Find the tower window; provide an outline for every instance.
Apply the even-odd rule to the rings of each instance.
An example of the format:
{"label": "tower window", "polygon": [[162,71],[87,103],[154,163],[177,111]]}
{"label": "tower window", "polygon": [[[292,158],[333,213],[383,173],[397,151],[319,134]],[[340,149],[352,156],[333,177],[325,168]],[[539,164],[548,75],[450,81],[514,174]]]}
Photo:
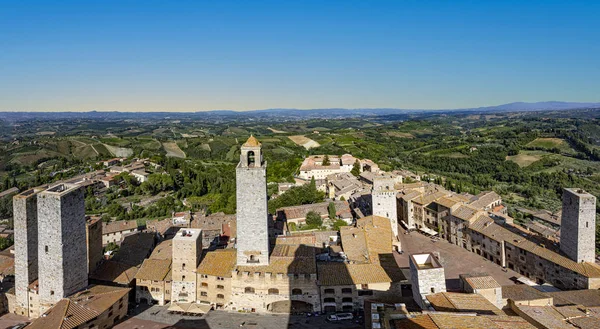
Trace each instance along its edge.
{"label": "tower window", "polygon": [[249,151],[247,155],[247,158],[248,166],[251,167],[255,165],[255,155],[254,151]]}
{"label": "tower window", "polygon": [[45,247],[45,252],[48,253],[49,249],[47,245]]}
{"label": "tower window", "polygon": [[590,227],[589,226],[588,224],[590,223],[586,222],[586,228]]}

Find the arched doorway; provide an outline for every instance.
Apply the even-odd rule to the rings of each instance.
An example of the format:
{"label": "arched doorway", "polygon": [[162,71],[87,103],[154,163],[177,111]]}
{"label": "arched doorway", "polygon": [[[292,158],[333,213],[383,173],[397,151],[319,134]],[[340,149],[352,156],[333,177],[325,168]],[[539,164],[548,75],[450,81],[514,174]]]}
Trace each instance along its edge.
{"label": "arched doorway", "polygon": [[293,301],[287,300],[283,300],[275,302],[267,305],[267,311],[275,313],[304,313],[313,311],[313,305],[309,303],[301,301],[291,300]]}

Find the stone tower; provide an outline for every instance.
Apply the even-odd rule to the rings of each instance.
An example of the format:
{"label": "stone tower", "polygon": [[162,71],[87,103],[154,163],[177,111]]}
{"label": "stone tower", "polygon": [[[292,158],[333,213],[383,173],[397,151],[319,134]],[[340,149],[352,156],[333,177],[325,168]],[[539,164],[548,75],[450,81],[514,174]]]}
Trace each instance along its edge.
{"label": "stone tower", "polygon": [[65,184],[58,184],[40,193],[37,200],[38,218],[38,234],[39,283],[40,311],[44,312],[62,299],[86,287],[88,283],[88,266],[86,242],[86,221],[85,217],[84,190],[78,186],[72,186]]}
{"label": "stone tower", "polygon": [[595,231],[596,225],[595,221],[596,215],[596,198],[590,194],[581,189],[575,188],[565,188],[563,192],[562,203],[562,210],[560,248],[569,258],[576,262],[594,262],[595,254]]}
{"label": "stone tower", "polygon": [[197,278],[196,271],[201,259],[202,251],[202,233],[200,229],[191,229],[181,228],[172,241],[173,254],[172,261],[172,302],[190,303],[196,302],[197,298],[196,293],[197,289],[196,284]]}
{"label": "stone tower", "polygon": [[16,302],[15,313],[29,317],[37,314],[37,310],[30,310],[29,306],[28,289],[29,284],[38,279],[38,227],[37,204],[38,193],[42,190],[31,189],[13,197],[15,256],[15,288]]}
{"label": "stone tower", "polygon": [[394,187],[395,182],[393,178],[387,177],[377,177],[373,180],[372,199],[372,215],[384,217],[390,219],[392,230],[394,237],[398,237],[398,221],[397,208],[396,191]]}
{"label": "stone tower", "polygon": [[261,150],[261,145],[255,137],[251,136],[241,147],[240,161],[236,169],[237,229],[237,265],[269,265],[269,258],[268,218],[267,199],[266,166]]}

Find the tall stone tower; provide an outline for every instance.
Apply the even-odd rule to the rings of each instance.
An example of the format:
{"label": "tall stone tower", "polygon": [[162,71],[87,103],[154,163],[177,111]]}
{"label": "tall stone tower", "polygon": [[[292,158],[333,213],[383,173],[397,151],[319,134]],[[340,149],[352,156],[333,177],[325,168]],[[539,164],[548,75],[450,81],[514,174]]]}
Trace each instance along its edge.
{"label": "tall stone tower", "polygon": [[590,194],[581,189],[575,188],[565,188],[563,192],[562,203],[562,210],[560,248],[568,257],[577,262],[594,262],[595,256],[596,198]]}
{"label": "tall stone tower", "polygon": [[189,303],[196,302],[197,298],[196,293],[197,289],[196,284],[197,278],[196,271],[201,259],[202,251],[202,233],[200,229],[190,229],[182,228],[172,240],[173,255],[172,260],[172,302]]}
{"label": "tall stone tower", "polygon": [[17,314],[32,317],[37,314],[37,310],[30,310],[29,305],[28,288],[29,284],[38,279],[38,224],[37,203],[38,193],[42,190],[31,189],[13,197],[15,255],[15,285],[16,305],[15,310]]}
{"label": "tall stone tower", "polygon": [[269,258],[268,219],[267,199],[266,166],[261,150],[261,145],[255,137],[251,136],[241,147],[240,161],[236,169],[237,225],[237,265],[269,265]]}
{"label": "tall stone tower", "polygon": [[44,312],[62,299],[86,287],[88,283],[88,266],[86,242],[86,227],[84,197],[84,192],[81,187],[64,184],[59,184],[40,193],[37,200],[38,218],[38,239],[40,312]]}
{"label": "tall stone tower", "polygon": [[390,219],[391,226],[394,237],[398,237],[398,223],[397,206],[396,191],[394,187],[395,182],[393,178],[385,177],[377,177],[373,180],[372,199],[372,215],[384,217]]}

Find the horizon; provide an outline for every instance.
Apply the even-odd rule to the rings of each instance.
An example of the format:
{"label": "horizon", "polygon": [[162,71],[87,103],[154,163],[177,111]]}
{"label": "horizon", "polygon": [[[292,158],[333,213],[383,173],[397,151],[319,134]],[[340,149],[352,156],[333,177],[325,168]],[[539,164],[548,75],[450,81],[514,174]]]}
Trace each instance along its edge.
{"label": "horizon", "polygon": [[509,2],[470,3],[466,1],[421,3],[412,1],[367,3],[349,1],[342,4],[307,1],[300,4],[271,1],[252,4],[234,1],[165,3],[158,1],[141,4],[129,0],[113,4],[98,3],[24,1],[0,4],[0,42],[6,50],[0,56],[0,112],[163,112],[246,111],[266,109],[400,109],[433,110],[479,108],[520,101],[533,102],[556,99],[568,102],[598,102],[600,66],[600,32],[594,24],[600,3],[592,1],[560,2],[536,1],[516,4]]}

